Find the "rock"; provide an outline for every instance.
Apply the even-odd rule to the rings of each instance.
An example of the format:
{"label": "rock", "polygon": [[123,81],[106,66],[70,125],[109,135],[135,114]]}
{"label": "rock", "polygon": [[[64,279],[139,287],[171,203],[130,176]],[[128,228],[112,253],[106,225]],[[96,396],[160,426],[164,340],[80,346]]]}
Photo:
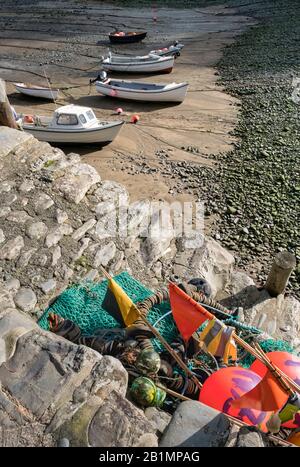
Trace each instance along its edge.
{"label": "rock", "polygon": [[91,240],[90,238],[83,238],[80,242],[81,246],[80,248],[73,257],[73,261],[79,260],[78,259],[82,256],[84,252],[87,248]]}
{"label": "rock", "polygon": [[265,445],[262,433],[256,428],[254,427],[241,427],[238,434],[238,438],[237,440],[236,447],[265,447]]}
{"label": "rock", "polygon": [[27,312],[32,311],[34,308],[37,302],[37,298],[35,294],[31,288],[23,287],[21,287],[14,298],[15,303],[22,311]]}
{"label": "rock", "polygon": [[[88,430],[88,438],[89,442],[92,447],[137,447],[140,439],[143,435],[143,446],[146,447],[146,442],[150,443],[149,447],[153,446],[155,439],[152,426],[143,413],[127,400],[123,398],[113,390],[110,395],[100,407],[93,417]],[[150,438],[144,436],[152,433]]]}
{"label": "rock", "polygon": [[35,210],[36,213],[39,214],[43,213],[46,210],[53,206],[54,202],[50,196],[44,193],[42,193],[37,196],[37,199],[34,206]]}
{"label": "rock", "polygon": [[186,265],[185,270],[188,271],[188,278],[195,277],[202,277],[208,281],[212,288],[213,297],[219,292],[223,291],[231,280],[231,276],[233,269],[234,261],[234,257],[226,250],[214,240],[208,237],[205,237],[203,246],[192,251],[189,259],[187,258],[188,252],[181,253],[175,257],[174,262],[177,263]]}
{"label": "rock", "polygon": [[5,286],[5,284],[3,285],[0,284],[0,314],[1,316],[1,312],[9,308],[13,308],[15,307],[12,294],[10,290],[8,290]]}
{"label": "rock", "polygon": [[[146,237],[141,244],[141,255],[147,265],[153,264],[155,262],[159,259],[165,256],[170,251],[170,244],[174,237],[174,233],[172,224],[170,216],[166,215],[164,219],[164,223],[165,224],[161,225],[160,220],[159,213],[155,213],[151,218],[151,222],[149,226],[149,230]],[[164,214],[162,211],[162,217]]]}
{"label": "rock", "polygon": [[197,401],[184,401],[179,405],[174,414],[159,443],[159,447],[219,447],[224,446],[228,438],[230,431],[230,425],[229,421],[225,415]]}
{"label": "rock", "polygon": [[41,284],[40,285],[41,290],[45,293],[43,294],[47,294],[52,291],[56,288],[56,280],[52,279],[49,280]]}
{"label": "rock", "polygon": [[63,224],[68,218],[68,214],[66,212],[59,209],[57,209],[56,214],[56,219],[58,223],[59,224]]}
{"label": "rock", "polygon": [[32,219],[33,218],[26,213],[28,212],[22,211],[12,211],[7,217],[6,219],[11,222],[15,222],[18,223],[23,224]]}
{"label": "rock", "polygon": [[6,157],[10,152],[14,150],[20,146],[24,145],[30,140],[34,138],[28,133],[6,127],[0,126],[0,159]]}
{"label": "rock", "polygon": [[95,281],[99,279],[99,274],[97,270],[98,269],[92,269],[82,278],[86,281]]}
{"label": "rock", "polygon": [[61,257],[61,247],[59,246],[57,246],[53,249],[52,254],[52,266],[56,266],[58,262]]}
{"label": "rock", "polygon": [[14,278],[5,281],[4,286],[7,290],[13,293],[17,291],[20,287],[20,281],[18,279]]}
{"label": "rock", "polygon": [[17,262],[17,266],[20,268],[23,268],[27,266],[32,256],[37,250],[36,248],[30,248],[30,249],[23,253],[22,254],[18,260]]}
{"label": "rock", "polygon": [[95,219],[91,219],[87,221],[73,233],[72,237],[74,240],[78,240],[84,236],[86,232],[92,228],[96,223],[96,221]]}
{"label": "rock", "polygon": [[68,201],[73,202],[77,204],[81,201],[87,192],[92,186],[100,181],[100,177],[96,170],[92,167],[87,164],[81,163],[70,167],[63,177],[58,178],[55,182],[54,187],[57,191],[61,192]]}
{"label": "rock", "polygon": [[44,238],[48,230],[47,226],[42,222],[36,222],[34,223],[29,225],[26,230],[26,233],[30,239],[37,240],[41,239],[39,238]]}
{"label": "rock", "polygon": [[73,229],[71,225],[66,223],[61,225],[60,225],[58,229],[61,233],[64,236],[71,235],[73,233]]}
{"label": "rock", "polygon": [[5,241],[5,237],[4,233],[2,229],[0,229],[0,244],[4,242]]}
{"label": "rock", "polygon": [[58,443],[58,447],[70,447],[70,443],[68,439],[66,438],[63,438],[59,439]]}
{"label": "rock", "polygon": [[237,442],[238,436],[239,431],[240,427],[233,423],[231,427],[230,433],[226,443],[225,446],[226,447],[235,447]]}
{"label": "rock", "polygon": [[15,183],[14,181],[5,181],[1,183],[0,184],[0,194],[10,192],[11,188],[14,187]]}
{"label": "rock", "polygon": [[6,242],[0,249],[0,259],[14,260],[18,258],[22,249],[23,249],[24,245],[24,241],[22,236],[18,236]]}
{"label": "rock", "polygon": [[[127,206],[129,198],[128,192],[124,186],[114,181],[109,180],[105,180],[101,182],[101,186],[96,190],[94,194],[98,199],[98,200],[102,202],[106,202],[114,206],[117,204],[119,206]],[[96,212],[97,214],[97,207]]]}
{"label": "rock", "polygon": [[94,268],[98,268],[101,265],[105,267],[113,258],[116,252],[116,246],[114,242],[110,242],[102,248],[101,249],[97,251],[96,255],[95,255],[93,264]]}
{"label": "rock", "polygon": [[2,195],[2,200],[4,204],[10,205],[14,203],[17,199],[18,198],[16,194],[14,193],[10,193],[6,195]]}
{"label": "rock", "polygon": [[154,407],[147,407],[145,411],[145,415],[148,420],[152,423],[159,435],[162,435],[172,418],[172,416],[168,413],[158,409]]}
{"label": "rock", "polygon": [[145,448],[154,447],[158,447],[158,440],[156,435],[149,433],[148,433],[140,436],[135,447],[147,447]]}
{"label": "rock", "polygon": [[46,410],[50,411],[50,417],[67,400],[71,398],[74,388],[78,387],[91,371],[93,367],[102,357],[87,347],[75,345],[51,333],[43,331],[37,327],[18,338],[18,344],[12,357],[6,365],[0,365],[0,378],[3,386],[18,403],[25,407],[38,419],[45,415]]}
{"label": "rock", "polygon": [[10,207],[1,207],[0,210],[0,218],[3,217],[5,217],[10,213],[11,209]]}
{"label": "rock", "polygon": [[[286,341],[298,352],[300,349],[300,340],[299,336],[300,332],[300,303],[295,297],[284,297],[282,294],[275,298],[270,297],[268,293],[264,290],[258,292],[255,302],[250,301],[250,306],[244,310],[245,317],[247,324],[259,327],[264,331],[271,335],[273,339],[278,339]],[[288,333],[283,330],[288,327]]]}
{"label": "rock", "polygon": [[22,182],[22,183],[19,187],[19,191],[27,193],[33,190],[34,188],[34,184],[32,180],[26,180]]}
{"label": "rock", "polygon": [[56,245],[59,241],[63,238],[64,234],[60,229],[59,227],[54,227],[48,234],[45,240],[45,245],[49,248]]}

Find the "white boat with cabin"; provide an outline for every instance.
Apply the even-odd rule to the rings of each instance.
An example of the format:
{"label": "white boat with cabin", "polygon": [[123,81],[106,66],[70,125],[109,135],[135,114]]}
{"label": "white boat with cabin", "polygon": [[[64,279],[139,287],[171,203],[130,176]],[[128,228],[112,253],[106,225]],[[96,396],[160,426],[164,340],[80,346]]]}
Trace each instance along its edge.
{"label": "white boat with cabin", "polygon": [[59,89],[55,88],[45,87],[29,84],[23,83],[13,83],[17,91],[25,95],[52,100],[56,100],[58,96],[59,92]]}
{"label": "white boat with cabin", "polygon": [[97,144],[104,145],[113,141],[119,132],[124,122],[122,121],[102,121],[97,119],[91,108],[70,104],[59,108],[55,110],[52,117],[27,115],[21,117],[21,124],[24,130],[31,134],[39,140],[51,143],[72,144]]}

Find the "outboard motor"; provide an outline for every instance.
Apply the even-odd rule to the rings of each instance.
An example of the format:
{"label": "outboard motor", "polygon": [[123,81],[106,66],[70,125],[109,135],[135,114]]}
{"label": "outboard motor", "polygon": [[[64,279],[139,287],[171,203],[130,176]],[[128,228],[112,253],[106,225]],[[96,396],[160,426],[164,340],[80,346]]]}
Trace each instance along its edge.
{"label": "outboard motor", "polygon": [[102,70],[104,71],[101,71],[99,77],[101,82],[102,80],[102,82],[106,81],[107,77],[107,75],[106,71]]}

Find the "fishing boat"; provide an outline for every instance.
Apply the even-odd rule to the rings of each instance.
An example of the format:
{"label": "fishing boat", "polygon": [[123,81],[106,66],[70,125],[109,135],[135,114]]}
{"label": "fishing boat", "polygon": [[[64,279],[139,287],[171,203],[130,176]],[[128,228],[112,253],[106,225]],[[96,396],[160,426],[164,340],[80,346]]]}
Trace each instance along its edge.
{"label": "fishing boat", "polygon": [[109,34],[109,39],[111,43],[117,44],[121,44],[134,43],[142,41],[146,37],[147,33],[148,32],[128,32],[126,33],[122,31],[117,31]]}
{"label": "fishing boat", "polygon": [[162,102],[182,102],[186,96],[188,85],[186,82],[181,83],[157,84],[142,82],[137,82],[124,80],[108,79],[102,75],[102,79],[96,80],[96,89],[100,94],[121,99],[127,99],[139,101]]}
{"label": "fishing boat", "polygon": [[178,43],[178,41],[175,41],[173,44],[167,47],[164,47],[150,51],[149,54],[153,54],[161,56],[168,56],[172,55],[176,58],[179,57],[184,46],[183,44]]}
{"label": "fishing boat", "polygon": [[78,106],[71,104],[56,109],[52,117],[27,115],[21,115],[21,123],[23,130],[31,134],[39,140],[51,143],[74,144],[97,144],[104,145],[113,141],[119,132],[124,122],[122,121],[101,121],[97,119],[92,109],[87,107]]}
{"label": "fishing boat", "polygon": [[58,88],[44,87],[30,84],[22,83],[13,83],[17,91],[28,96],[42,98],[52,100],[56,100],[58,96],[59,90]]}
{"label": "fishing boat", "polygon": [[154,54],[150,54],[143,57],[136,57],[124,56],[112,55],[110,52],[108,57],[102,60],[102,65],[104,70],[114,72],[139,73],[154,73],[152,72],[170,73],[174,65],[174,57],[172,56],[161,57]]}

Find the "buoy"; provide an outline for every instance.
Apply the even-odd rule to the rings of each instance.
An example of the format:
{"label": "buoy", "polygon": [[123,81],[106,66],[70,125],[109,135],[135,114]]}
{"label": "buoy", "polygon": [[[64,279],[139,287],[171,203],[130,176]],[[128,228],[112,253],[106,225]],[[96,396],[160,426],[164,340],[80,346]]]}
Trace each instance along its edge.
{"label": "buoy", "polygon": [[131,123],[136,124],[139,120],[140,119],[139,115],[136,114],[132,116],[131,119]]}
{"label": "buoy", "polygon": [[24,122],[29,123],[34,123],[34,119],[32,115],[25,115],[24,118]]}
{"label": "buoy", "polygon": [[[300,358],[295,355],[289,353],[284,351],[273,351],[266,354],[274,364],[296,383],[300,380]],[[260,362],[259,360],[255,360],[250,367],[250,370],[253,371],[261,377],[265,375],[267,371],[267,367]],[[299,424],[290,419],[289,421],[283,423],[283,427],[291,429],[294,428],[299,428]]]}
{"label": "buoy", "polygon": [[248,392],[261,381],[261,377],[252,371],[241,367],[226,367],[214,372],[210,377],[206,379],[200,393],[199,401],[226,414],[230,415],[242,421],[248,425],[259,426],[262,431],[267,432],[266,422],[271,417],[271,412],[265,412],[248,408],[249,409],[241,409],[232,407],[231,402]]}
{"label": "buoy", "polygon": [[119,108],[116,109],[116,113],[119,115],[123,113],[123,109],[119,107]]}

